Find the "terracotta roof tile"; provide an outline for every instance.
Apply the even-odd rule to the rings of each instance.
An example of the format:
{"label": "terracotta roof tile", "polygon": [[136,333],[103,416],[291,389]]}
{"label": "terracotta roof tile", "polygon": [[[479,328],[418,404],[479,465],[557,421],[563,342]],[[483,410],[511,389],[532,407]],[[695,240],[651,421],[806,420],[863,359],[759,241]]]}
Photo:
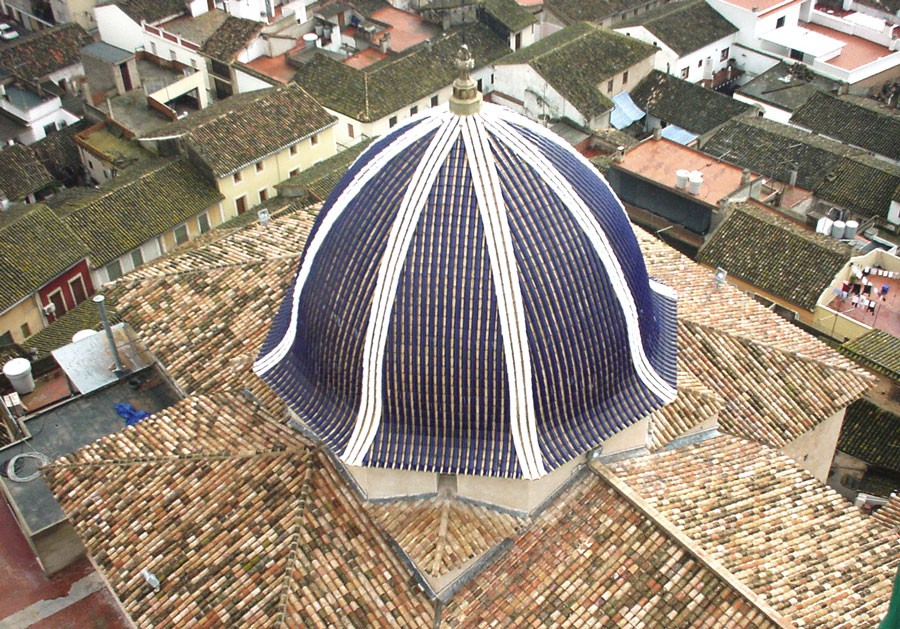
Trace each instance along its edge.
{"label": "terracotta roof tile", "polygon": [[93,268],[97,268],[138,247],[151,238],[161,235],[179,224],[217,204],[224,196],[186,159],[156,161],[132,175],[113,180],[96,191],[86,190],[76,196],[60,195],[47,202],[60,214],[67,225],[83,239],[90,251],[90,262]]}
{"label": "terracotta roof tile", "polygon": [[713,557],[798,625],[822,627],[875,626],[885,614],[894,574],[900,561],[895,535],[872,525],[838,494],[796,466],[792,460],[764,446],[725,436],[694,445],[614,464],[613,471]]}
{"label": "terracotta roof tile", "polygon": [[713,267],[722,267],[730,274],[776,297],[783,299],[808,311],[813,311],[819,298],[850,258],[852,250],[849,246],[780,217],[774,213],[749,204],[740,204],[731,208],[725,220],[701,248],[698,254],[698,260]]}
{"label": "terracotta roof tile", "polygon": [[421,571],[433,577],[439,577],[482,555],[505,539],[511,538],[528,523],[526,519],[452,498],[440,497],[429,499],[371,504],[367,507],[373,517],[408,555]]}
{"label": "terracotta roof tile", "polygon": [[601,91],[600,87],[605,87],[606,80],[622,72],[642,60],[654,56],[656,48],[639,40],[604,29],[583,21],[559,31],[498,61],[496,65],[527,64],[583,114],[589,116],[597,115],[611,108],[612,104],[608,96]]}
{"label": "terracotta roof tile", "polygon": [[4,193],[10,201],[21,201],[31,195],[54,186],[55,180],[31,147],[17,144],[0,149],[0,192]]}
{"label": "terracotta roof tile", "polygon": [[653,71],[629,92],[632,100],[643,110],[653,116],[697,134],[704,134],[730,119],[752,110],[751,106],[732,99],[725,95],[659,71]]}
{"label": "terracotta roof tile", "polygon": [[641,25],[662,41],[680,56],[684,56],[710,45],[738,32],[737,28],[703,0],[666,4],[650,13],[644,13],[625,22],[615,24],[615,28],[630,26]]}
{"label": "terracotta roof tile", "polygon": [[464,627],[494,624],[505,626],[630,626],[665,627],[684,626],[772,627],[778,624],[754,603],[745,598],[717,571],[674,538],[669,531],[595,474],[587,473],[550,506],[540,518],[517,538],[511,548],[459,591],[444,609],[444,624],[448,627]]}
{"label": "terracotta roof tile", "polygon": [[887,503],[875,512],[872,517],[873,521],[883,525],[896,532],[900,533],[900,494],[893,494],[889,499]]}
{"label": "terracotta roof tile", "polygon": [[14,207],[0,214],[0,313],[35,292],[45,284],[86,257],[87,251],[80,238],[49,208],[41,204]]}
{"label": "terracotta roof tile", "polygon": [[261,31],[265,23],[229,16],[221,26],[204,42],[201,51],[209,57],[228,63],[234,60],[238,53],[246,47]]}
{"label": "terracotta roof tile", "polygon": [[864,461],[874,467],[900,472],[900,416],[879,407],[867,399],[861,399],[848,406],[837,446],[839,450]]}
{"label": "terracotta roof tile", "polygon": [[896,114],[892,114],[887,110],[880,111],[824,93],[820,92],[815,94],[801,107],[794,112],[791,118],[792,123],[847,143],[867,149],[895,160],[900,160],[900,119]]}
{"label": "terracotta roof tile", "polygon": [[881,330],[875,329],[844,344],[841,349],[844,353],[868,367],[886,375],[896,381],[900,381],[900,338]]}
{"label": "terracotta roof tile", "polygon": [[152,24],[169,17],[181,15],[187,13],[187,3],[183,0],[109,0],[99,4],[106,5],[114,5],[121,9],[125,14],[137,23],[144,21]]}
{"label": "terracotta roof tile", "polygon": [[91,37],[79,24],[69,23],[35,32],[6,43],[0,50],[0,65],[16,76],[29,80],[42,79],[50,74],[81,62],[80,49],[94,41]]}
{"label": "terracotta roof tile", "polygon": [[180,120],[169,124],[146,135],[144,139],[165,138],[175,136],[183,136],[188,145],[212,170],[216,177],[223,177],[299,142],[335,124],[337,119],[330,115],[305,91],[296,84],[235,95],[217,102]]}
{"label": "terracotta roof tile", "polygon": [[[194,396],[131,428],[93,444],[45,469],[46,477],[130,616],[141,626],[160,625],[376,626],[423,625],[433,617],[433,610],[327,457],[290,431],[271,422],[238,395]],[[161,591],[155,595],[140,574],[141,569],[148,569],[161,581]]]}

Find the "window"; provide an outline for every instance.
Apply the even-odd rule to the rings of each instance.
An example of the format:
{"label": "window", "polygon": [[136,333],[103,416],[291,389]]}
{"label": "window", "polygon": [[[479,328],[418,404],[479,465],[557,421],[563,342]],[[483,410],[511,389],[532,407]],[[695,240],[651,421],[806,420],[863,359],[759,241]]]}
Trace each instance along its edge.
{"label": "window", "polygon": [[208,215],[204,212],[198,216],[198,227],[200,234],[205,233],[209,231],[211,227],[210,222]]}
{"label": "window", "polygon": [[182,244],[188,241],[188,232],[186,224],[183,224],[178,226],[174,229],[174,233],[176,245]]}
{"label": "window", "polygon": [[416,105],[417,106],[412,106],[410,109],[410,116],[413,116],[417,114],[418,112],[418,106]]}
{"label": "window", "polygon": [[688,79],[689,75],[689,67],[686,67],[682,69],[681,74],[681,78],[684,79]]}
{"label": "window", "polygon": [[50,319],[52,321],[64,315],[68,309],[61,289],[57,289],[48,295],[49,302],[55,306],[55,310]]}
{"label": "window", "polygon": [[520,33],[516,33],[514,43],[514,50],[517,51],[522,47],[522,34]]}
{"label": "window", "polygon": [[351,138],[355,138],[355,131],[353,125],[348,123],[347,127],[348,135]]}
{"label": "window", "polygon": [[23,338],[27,338],[31,336],[31,332],[30,327],[28,323],[23,323],[21,326],[21,330]]}
{"label": "window", "polygon": [[438,105],[439,103],[439,96],[435,95],[431,97],[431,106],[433,107]]}
{"label": "window", "polygon": [[114,261],[106,265],[106,270],[107,276],[109,281],[113,281],[118,279],[122,277],[123,273],[122,272],[121,264],[119,260],[114,260]]}
{"label": "window", "polygon": [[318,134],[313,134],[310,138],[311,145],[317,145],[319,142]]}
{"label": "window", "polygon": [[297,154],[298,150],[296,143],[295,145],[292,145],[289,149],[289,153],[291,156],[295,156]]}
{"label": "window", "polygon": [[255,163],[255,168],[256,172],[262,172],[264,169],[264,163],[262,161]]}
{"label": "window", "polygon": [[90,160],[88,160],[88,164],[89,168],[93,170],[94,166],[92,161]]}
{"label": "window", "polygon": [[246,195],[236,198],[235,202],[236,210],[239,215],[243,214],[247,208],[246,199]]}
{"label": "window", "polygon": [[175,50],[171,50],[170,52],[170,56],[172,61],[177,61],[176,51]]}
{"label": "window", "polygon": [[776,23],[776,28],[780,28],[784,26],[786,21],[786,18],[787,17],[783,16],[779,18],[778,19]]}
{"label": "window", "polygon": [[289,176],[290,178],[294,177],[299,174],[300,170],[301,169],[297,168],[290,171]]}
{"label": "window", "polygon": [[85,285],[81,273],[68,281],[73,300],[74,305],[77,305],[84,301],[87,297]]}
{"label": "window", "polygon": [[614,82],[611,78],[607,83],[607,92],[611,94],[613,91],[614,86]]}
{"label": "window", "polygon": [[628,71],[625,71],[622,76],[622,82],[623,86],[628,84]]}
{"label": "window", "polygon": [[157,54],[157,48],[155,43],[151,41],[150,46],[151,52],[155,57]]}
{"label": "window", "polygon": [[198,65],[197,66],[197,61],[194,57],[190,59],[191,65],[194,69],[197,69]]}
{"label": "window", "polygon": [[268,193],[266,189],[263,189],[258,192],[259,197],[259,202],[262,203],[266,201],[268,197]]}
{"label": "window", "polygon": [[481,92],[483,91],[483,87],[482,80],[480,77],[477,81],[477,89],[480,93]]}
{"label": "window", "polygon": [[233,179],[234,183],[238,183],[242,181],[242,176],[240,171],[238,171],[233,174]]}
{"label": "window", "polygon": [[141,266],[144,262],[143,254],[142,250],[139,248],[132,251],[131,254],[132,263],[134,268]]}
{"label": "window", "polygon": [[730,50],[728,46],[721,51],[720,58],[721,61],[726,61],[729,57]]}
{"label": "window", "polygon": [[397,124],[397,117],[395,116],[393,116],[389,118],[389,127],[393,127],[394,126]]}
{"label": "window", "polygon": [[795,60],[802,61],[804,60],[804,53],[801,51],[795,49],[791,49],[790,54],[790,58]]}
{"label": "window", "polygon": [[701,59],[702,60],[698,60],[698,68],[702,68],[703,66],[703,60]]}

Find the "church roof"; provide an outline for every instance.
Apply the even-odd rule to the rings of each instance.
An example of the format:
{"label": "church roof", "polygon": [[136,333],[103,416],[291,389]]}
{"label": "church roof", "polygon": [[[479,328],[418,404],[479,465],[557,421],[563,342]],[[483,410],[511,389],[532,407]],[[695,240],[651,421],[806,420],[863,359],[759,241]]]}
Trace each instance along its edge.
{"label": "church roof", "polygon": [[[196,249],[176,251],[120,280],[112,290],[120,312],[184,391],[197,394],[156,416],[69,457],[48,470],[49,481],[88,548],[136,624],[197,623],[241,624],[243,617],[272,627],[299,624],[376,624],[387,614],[399,624],[435,626],[435,606],[415,582],[417,560],[430,569],[441,547],[440,571],[463,562],[470,568],[459,591],[444,593],[438,626],[456,627],[481,617],[548,625],[619,613],[630,623],[660,625],[660,614],[672,614],[693,625],[720,619],[729,626],[777,626],[780,610],[791,619],[821,619],[820,625],[875,624],[886,609],[890,579],[880,577],[896,567],[896,558],[884,560],[884,538],[871,536],[864,520],[839,507],[836,495],[769,448],[729,437],[638,459],[605,475],[600,468],[578,475],[544,511],[525,519],[494,510],[432,498],[409,502],[362,504],[332,464],[296,433],[271,424],[285,416],[275,397],[248,369],[261,340],[260,321],[268,318],[290,280],[289,259],[298,259],[291,244],[307,236],[312,220],[300,211],[238,231],[216,229],[200,238]],[[679,287],[679,326],[694,322],[717,328],[722,337],[778,347],[788,360],[811,360],[859,395],[868,384],[844,357],[729,286],[713,291],[710,272],[638,229],[636,235],[652,275]],[[756,403],[745,395],[761,387],[747,365],[755,360],[753,344],[731,341],[702,361],[679,359],[678,399],[651,416],[651,433],[662,446],[696,425],[693,413],[722,418],[725,401],[739,397],[734,425],[739,427]],[[769,391],[773,406],[811,395],[823,401],[816,417],[841,410],[839,399],[828,409],[818,376],[798,386],[787,384]],[[725,392],[705,376],[711,365],[732,373],[733,387]],[[160,594],[154,595],[137,574],[144,567],[164,577]],[[235,507],[228,514],[209,510],[207,496],[221,496]],[[834,608],[822,589],[833,584],[849,601]],[[767,539],[787,552],[755,552],[753,543],[738,544],[745,535],[763,549]],[[468,565],[468,552],[490,546],[486,558]],[[290,562],[282,557],[291,540],[297,540],[297,553]],[[268,497],[264,504],[247,489],[254,482]],[[303,501],[295,499],[299,481],[309,477]],[[806,421],[793,411],[787,419],[800,427]],[[385,607],[381,617],[371,616],[373,605]],[[435,513],[448,509],[447,527]],[[861,600],[859,616],[847,610]],[[144,506],[146,495],[163,496]],[[220,597],[195,596],[215,590]],[[705,490],[722,485],[710,498]]]}
{"label": "church roof", "polygon": [[321,210],[294,281],[276,317],[254,369],[330,447],[351,465],[535,479],[590,449],[675,398],[674,293],[650,278],[620,202],[588,163],[550,131],[502,108],[485,103],[480,114],[465,116],[433,109],[377,141],[359,157]]}

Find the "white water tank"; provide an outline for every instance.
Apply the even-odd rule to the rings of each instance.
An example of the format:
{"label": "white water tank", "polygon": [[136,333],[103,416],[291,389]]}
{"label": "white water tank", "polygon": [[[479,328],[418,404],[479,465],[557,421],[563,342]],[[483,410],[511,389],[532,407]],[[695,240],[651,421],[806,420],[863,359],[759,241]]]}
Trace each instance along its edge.
{"label": "white water tank", "polygon": [[833,238],[840,239],[844,238],[846,225],[844,221],[837,220],[833,223],[831,231],[831,235]]}
{"label": "white water tank", "polygon": [[308,33],[303,35],[302,39],[303,39],[305,48],[313,48],[318,46],[318,42],[319,38],[315,33]]}
{"label": "white water tank", "polygon": [[858,221],[852,220],[846,221],[844,236],[845,239],[850,239],[855,238],[859,225]]}
{"label": "white water tank", "polygon": [[692,171],[689,175],[689,192],[694,195],[699,195],[703,181],[703,174],[699,171]]}
{"label": "white water tank", "polygon": [[689,171],[684,169],[676,170],[676,188],[683,190],[686,188],[689,175]]}
{"label": "white water tank", "polygon": [[31,364],[26,358],[14,358],[6,363],[3,367],[3,373],[9,380],[16,392],[21,395],[25,395],[31,393],[34,389],[34,382],[31,368]]}
{"label": "white water tank", "polygon": [[92,336],[98,333],[94,330],[90,329],[82,329],[75,333],[72,337],[72,341],[73,343]]}

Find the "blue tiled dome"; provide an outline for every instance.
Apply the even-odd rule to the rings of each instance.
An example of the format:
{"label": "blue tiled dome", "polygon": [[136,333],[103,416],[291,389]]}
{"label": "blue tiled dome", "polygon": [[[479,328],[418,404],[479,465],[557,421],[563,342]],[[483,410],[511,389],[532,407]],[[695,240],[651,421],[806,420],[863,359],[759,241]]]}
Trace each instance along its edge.
{"label": "blue tiled dome", "polygon": [[503,108],[485,103],[478,114],[459,116],[447,110],[432,110],[397,128],[368,148],[348,171],[322,209],[308,240],[296,277],[287,291],[254,369],[347,464],[377,467],[535,479],[599,444],[675,397],[675,294],[648,277],[643,258],[621,204],[605,182],[585,160],[551,132]]}

